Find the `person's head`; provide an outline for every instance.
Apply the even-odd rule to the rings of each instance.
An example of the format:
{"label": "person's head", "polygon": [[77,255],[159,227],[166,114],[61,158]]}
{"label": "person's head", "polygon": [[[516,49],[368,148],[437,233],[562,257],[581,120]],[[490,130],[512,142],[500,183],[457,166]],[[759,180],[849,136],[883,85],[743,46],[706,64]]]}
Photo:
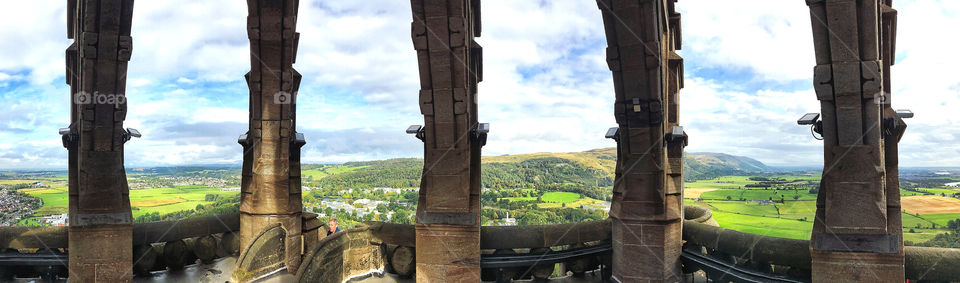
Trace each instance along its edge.
{"label": "person's head", "polygon": [[338,224],[337,219],[333,218],[328,221],[328,225],[329,229],[331,232],[335,232]]}

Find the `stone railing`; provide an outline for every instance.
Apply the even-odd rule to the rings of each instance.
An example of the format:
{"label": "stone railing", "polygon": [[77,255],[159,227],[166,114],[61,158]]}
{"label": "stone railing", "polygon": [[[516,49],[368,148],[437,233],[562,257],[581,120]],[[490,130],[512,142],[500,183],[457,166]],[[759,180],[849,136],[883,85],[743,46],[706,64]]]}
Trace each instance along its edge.
{"label": "stone railing", "polygon": [[[563,263],[566,268],[576,274],[598,269],[602,262],[609,262],[609,251],[597,254],[586,253],[568,257],[544,257],[548,254],[558,254],[562,250],[581,251],[591,247],[609,245],[611,223],[607,220],[554,225],[530,226],[490,226],[481,228],[481,248],[484,252],[482,276],[484,280],[495,280],[499,278],[546,278],[553,274],[555,263]],[[365,226],[348,230],[326,237],[310,248],[297,275],[299,282],[340,282],[354,278],[392,273],[400,277],[411,277],[415,269],[415,246],[416,242],[414,226],[375,222],[369,222]],[[536,266],[517,266],[504,262],[528,262],[525,258],[542,258]]]}
{"label": "stone railing", "polygon": [[[579,277],[589,273],[598,281],[609,275],[610,251],[610,220],[566,224],[534,226],[490,226],[481,228],[482,276],[484,280],[548,278],[557,270],[564,274],[568,271]],[[755,276],[763,281],[808,281],[810,276],[809,241],[762,236],[717,227],[710,210],[696,207],[685,207],[683,272],[689,274],[702,270],[710,278],[720,281],[750,281],[736,278]],[[339,282],[390,273],[400,278],[413,276],[415,271],[415,230],[413,225],[372,222],[323,238],[319,234],[326,228],[311,214],[304,216],[304,259],[296,275],[300,282]],[[133,236],[135,271],[141,274],[158,270],[176,270],[197,260],[208,262],[216,258],[236,254],[239,248],[239,241],[233,232],[239,229],[238,214],[231,214],[172,221],[135,224]],[[1,227],[0,232],[0,247],[9,252],[2,254],[10,257],[12,249],[37,255],[55,255],[47,262],[66,263],[66,255],[62,253],[68,244],[66,227]],[[960,275],[960,249],[905,247],[906,278],[913,280],[936,281],[957,281]],[[7,265],[0,257],[0,267]],[[26,256],[26,260],[39,259]]]}
{"label": "stone railing", "polygon": [[[132,240],[133,246],[134,272],[141,275],[160,270],[178,270],[199,260],[208,263],[218,258],[236,254],[239,249],[239,240],[234,232],[239,230],[239,214],[234,214],[192,218],[176,221],[165,221],[134,224]],[[15,268],[25,266],[66,265],[68,258],[65,252],[68,247],[68,227],[60,227],[0,227],[0,247],[4,252],[0,254],[0,260],[7,258],[12,260],[0,262],[0,270],[6,265],[9,272],[16,276],[67,276],[62,268],[51,268],[56,274],[37,274],[33,268]]]}
{"label": "stone railing", "polygon": [[[808,240],[800,240],[763,236],[726,229],[703,223],[688,220],[684,222],[683,235],[685,241],[684,254],[704,254],[751,271],[775,275],[783,275],[782,279],[791,279],[801,281],[809,281],[811,269],[810,245]],[[960,281],[960,249],[952,249],[908,246],[904,248],[905,256],[906,278],[912,281]],[[708,277],[719,281],[734,279],[723,272],[711,272],[705,270]],[[688,264],[685,260],[685,272],[692,272],[691,267],[695,264]],[[705,209],[687,207],[688,217],[692,209],[709,211]]]}

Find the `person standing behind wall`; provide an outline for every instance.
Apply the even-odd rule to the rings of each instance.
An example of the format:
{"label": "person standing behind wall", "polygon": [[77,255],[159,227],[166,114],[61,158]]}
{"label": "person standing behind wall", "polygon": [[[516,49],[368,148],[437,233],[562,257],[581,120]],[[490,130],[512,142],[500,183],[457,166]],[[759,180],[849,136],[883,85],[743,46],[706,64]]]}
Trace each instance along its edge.
{"label": "person standing behind wall", "polygon": [[328,222],[328,228],[327,234],[328,236],[334,233],[340,232],[340,230],[338,227],[338,222],[336,218],[331,218]]}

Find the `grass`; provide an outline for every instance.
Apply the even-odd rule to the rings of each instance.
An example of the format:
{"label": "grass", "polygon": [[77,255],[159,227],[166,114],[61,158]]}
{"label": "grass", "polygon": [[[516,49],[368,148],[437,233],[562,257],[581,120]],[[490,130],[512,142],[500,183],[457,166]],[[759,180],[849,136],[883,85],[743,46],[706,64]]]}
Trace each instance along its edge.
{"label": "grass", "polygon": [[[130,191],[131,206],[140,208],[132,213],[134,217],[147,213],[157,212],[163,214],[186,210],[195,209],[198,204],[208,205],[214,203],[206,200],[206,194],[220,195],[221,199],[238,195],[239,191],[221,191],[221,189],[192,185],[186,185],[173,188],[157,188],[134,190]],[[19,191],[41,199],[43,203],[42,207],[34,212],[34,214],[18,223],[29,223],[29,220],[45,216],[67,213],[69,202],[67,188],[51,188],[49,189],[23,189]]]}
{"label": "grass", "polygon": [[918,190],[929,192],[937,195],[941,195],[942,194],[947,196],[951,195],[955,193],[960,193],[960,190],[956,189],[946,188],[918,188]]}
{"label": "grass", "polygon": [[806,217],[811,222],[814,218],[816,210],[816,201],[787,201],[782,204],[777,204],[778,209],[781,217],[785,218],[798,219]]}
{"label": "grass", "polygon": [[900,191],[901,197],[908,196],[912,196],[925,195],[922,193],[913,191],[909,191],[901,189]]}
{"label": "grass", "polygon": [[603,201],[587,197],[586,197],[570,202],[563,202],[565,203],[557,202],[546,202],[538,204],[538,208],[559,208],[563,207],[572,208],[577,208],[581,206],[588,206],[596,208],[600,208],[599,204],[604,202]]}
{"label": "grass", "polygon": [[950,220],[960,219],[960,213],[944,213],[940,214],[920,214],[922,218],[930,222],[936,223],[940,227],[945,227]]}
{"label": "grass", "polygon": [[713,217],[721,227],[747,233],[777,237],[796,239],[809,239],[813,224],[813,221],[801,221],[783,218],[776,218],[736,214],[719,211],[714,211]]}
{"label": "grass", "polygon": [[720,211],[732,213],[760,216],[777,217],[778,213],[776,206],[772,204],[763,205],[756,203],[748,203],[744,201],[704,201],[705,204],[709,205],[712,211]]}
{"label": "grass", "polygon": [[306,170],[301,170],[301,176],[305,179],[308,177],[310,177],[315,181],[319,180],[324,177],[330,175],[349,172],[358,170],[370,166],[357,166],[337,165],[335,166],[326,166],[321,168]]}
{"label": "grass", "polygon": [[541,198],[543,202],[562,203],[567,203],[574,202],[580,199],[580,195],[576,193],[564,192],[548,192],[543,194]]}
{"label": "grass", "polygon": [[131,201],[131,206],[136,207],[150,207],[168,205],[187,201],[179,197],[177,198],[155,199],[147,200]]}
{"label": "grass", "polygon": [[781,200],[781,195],[784,200],[790,201],[794,200],[794,196],[799,196],[798,200],[816,200],[816,194],[811,194],[806,190],[775,190],[771,189],[767,190],[749,189],[720,189],[701,194],[701,199],[725,200],[729,196],[731,200],[739,200],[743,198],[747,200],[768,200],[772,198],[774,200]]}
{"label": "grass", "polygon": [[925,220],[926,215],[922,216],[925,218],[918,217],[914,215],[906,213],[901,213],[902,221],[902,225],[906,231],[907,230],[917,227],[918,223],[922,227],[927,228],[932,227],[932,222],[926,219]]}

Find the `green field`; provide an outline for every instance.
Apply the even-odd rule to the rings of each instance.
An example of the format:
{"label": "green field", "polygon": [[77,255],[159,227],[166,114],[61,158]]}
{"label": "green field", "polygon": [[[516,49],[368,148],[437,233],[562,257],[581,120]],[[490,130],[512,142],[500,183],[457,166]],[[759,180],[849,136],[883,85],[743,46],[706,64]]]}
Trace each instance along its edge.
{"label": "green field", "polygon": [[942,226],[946,226],[948,221],[958,219],[960,219],[960,213],[945,213],[941,214],[922,214],[920,217],[930,222],[937,223],[938,227]]}
{"label": "green field", "polygon": [[754,216],[717,211],[714,211],[713,217],[721,227],[748,233],[777,237],[796,239],[809,239],[813,223],[812,221],[801,221],[789,219]]}
{"label": "green field", "polygon": [[543,194],[541,198],[543,202],[567,203],[574,202],[580,199],[580,195],[576,193],[564,192],[548,192]]}
{"label": "green field", "polygon": [[[220,191],[222,189],[188,185],[190,186],[178,186],[174,188],[159,188],[130,190],[130,200],[134,208],[133,217],[148,213],[156,212],[162,214],[194,209],[200,204],[208,205],[215,202],[206,201],[206,194],[220,195],[221,199],[238,195],[239,191]],[[41,199],[43,203],[42,207],[34,212],[30,217],[22,220],[17,223],[29,225],[36,223],[35,218],[46,216],[67,213],[68,207],[68,199],[67,188],[55,188],[45,189],[21,189],[20,191]]]}
{"label": "green field", "polygon": [[955,193],[960,193],[960,190],[959,190],[955,188],[918,188],[918,190],[925,191],[933,194],[940,195],[942,194],[947,196],[951,195]]}
{"label": "green field", "polygon": [[792,201],[796,195],[798,200],[816,200],[816,194],[811,194],[806,190],[778,190],[770,189],[766,190],[762,189],[719,189],[713,191],[702,193],[701,198],[705,200],[726,200],[728,196],[732,200],[738,200],[742,199],[749,200],[788,200]]}
{"label": "green field", "polygon": [[707,204],[712,211],[719,211],[740,214],[771,217],[777,217],[778,213],[776,205],[772,204],[759,204],[754,202],[748,203],[741,201],[704,201],[703,203]]}
{"label": "green field", "polygon": [[365,168],[370,166],[357,166],[337,165],[335,166],[327,166],[320,168],[316,169],[302,170],[300,175],[305,179],[310,176],[314,180],[318,180],[329,175],[349,172]]}
{"label": "green field", "polygon": [[901,189],[900,191],[901,197],[906,196],[910,196],[925,195],[922,193],[913,191],[909,191]]}

